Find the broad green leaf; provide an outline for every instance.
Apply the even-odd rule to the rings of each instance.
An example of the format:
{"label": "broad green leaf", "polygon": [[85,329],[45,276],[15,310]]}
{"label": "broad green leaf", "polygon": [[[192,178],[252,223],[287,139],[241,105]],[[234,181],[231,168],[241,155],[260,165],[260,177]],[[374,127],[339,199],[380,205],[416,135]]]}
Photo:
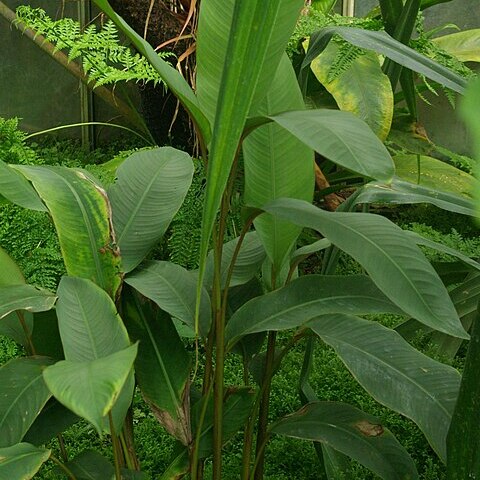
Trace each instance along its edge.
{"label": "broad green leaf", "polygon": [[107,459],[98,452],[91,450],[85,450],[67,463],[66,464],[67,468],[75,475],[76,480],[113,480],[115,477],[115,471],[113,466],[108,459]]}
{"label": "broad green leaf", "polygon": [[113,212],[113,225],[122,260],[122,268],[124,272],[130,272],[141,262],[152,248],[159,242],[181,205],[190,186],[193,174],[193,163],[188,154],[170,147],[164,147],[152,150],[136,152],[123,162],[117,171],[117,180],[108,190]]}
{"label": "broad green leaf", "polygon": [[[245,202],[250,206],[259,207],[277,198],[286,197],[311,201],[313,197],[314,183],[314,155],[311,149],[290,133],[286,132],[281,126],[274,124],[268,124],[255,129],[243,142],[243,156],[245,172]],[[304,103],[291,62],[285,54],[282,58],[267,95],[263,102],[254,110],[253,114],[266,116],[289,110],[304,110]],[[269,215],[255,218],[255,227],[278,276],[280,270],[288,254],[294,245],[301,229],[297,226]]]}
{"label": "broad green leaf", "polygon": [[207,143],[210,136],[210,126],[208,121],[199,106],[198,101],[193,91],[183,76],[173,67],[167,62],[162,59],[150,44],[139,35],[118,15],[115,12],[107,0],[94,0],[94,2],[117,26],[133,44],[138,52],[148,59],[151,64],[159,74],[167,86],[175,95],[193,118],[203,138]]}
{"label": "broad green leaf", "polygon": [[16,263],[8,254],[4,249],[0,247],[0,287],[8,286],[13,285],[21,285],[26,283],[22,272]]}
{"label": "broad green leaf", "polygon": [[433,241],[418,234],[414,232],[408,231],[404,231],[417,245],[421,245],[435,250],[455,257],[471,267],[476,270],[480,270],[480,263],[452,248],[446,246],[440,243]]}
{"label": "broad green leaf", "polygon": [[[86,362],[103,358],[125,349],[130,345],[128,333],[117,312],[115,305],[106,292],[89,280],[76,277],[63,277],[59,285],[57,293],[59,298],[56,309],[60,334],[66,360],[70,362]],[[132,373],[128,378],[118,400],[112,412],[116,430],[119,431],[131,402],[134,388],[134,379]],[[105,421],[105,429],[109,428]]]}
{"label": "broad green leaf", "polygon": [[37,446],[44,445],[81,419],[53,398],[51,398],[47,403],[35,420],[22,440]]}
{"label": "broad green leaf", "polygon": [[[277,67],[303,4],[303,0],[249,0],[235,1],[231,23],[228,18],[219,17],[221,23],[225,22],[229,33],[217,42],[211,43],[208,33],[218,29],[218,21],[209,19],[209,13],[203,9],[210,7],[224,15],[223,0],[208,0],[202,3],[198,30],[197,81],[197,94],[201,100],[204,92],[211,94],[213,88],[216,106],[200,100],[200,105],[209,112],[209,119],[215,117],[211,142],[207,176],[207,183],[202,221],[202,230],[200,250],[200,262],[197,297],[200,303],[201,290],[211,235],[221,201],[239,145],[248,113],[255,98],[259,100],[265,96],[272,77]],[[212,83],[205,78],[205,71],[212,72]],[[211,45],[218,47],[219,55],[212,54]],[[198,334],[198,312],[197,310],[195,330]],[[212,15],[218,14],[212,10]]]}
{"label": "broad green leaf", "polygon": [[333,212],[326,212],[302,201],[291,199],[282,199],[264,207],[266,211],[306,227],[315,229],[331,241],[335,246],[349,254],[361,264],[377,286],[386,296],[406,313],[437,330],[462,338],[469,338],[464,330],[449,297],[446,289],[434,270],[417,245],[405,235],[401,229],[384,217],[372,214]]}
{"label": "broad green leaf", "polygon": [[57,297],[49,291],[35,287],[32,285],[21,285],[0,286],[0,319],[17,310],[25,310],[29,312],[40,312],[52,309]]}
{"label": "broad green leaf", "polygon": [[311,8],[320,12],[326,15],[326,14],[330,13],[333,8],[335,5],[337,0],[313,0],[311,3]]}
{"label": "broad green leaf", "polygon": [[422,0],[421,7],[422,10],[428,8],[429,8],[435,5],[443,3],[447,3],[453,0]]}
{"label": "broad green leaf", "polygon": [[171,434],[185,445],[189,445],[192,440],[191,436],[189,412],[189,378],[191,361],[169,315],[161,311],[148,302],[142,302],[138,295],[132,294],[123,305],[123,313],[130,337],[134,341],[139,341],[139,349],[135,364],[135,373],[138,384],[146,401],[159,421],[167,430]]}
{"label": "broad green leaf", "polygon": [[354,60],[347,70],[334,78],[330,78],[330,69],[339,52],[339,46],[332,42],[327,47],[317,58],[313,60],[310,66],[315,76],[334,98],[340,110],[351,112],[366,122],[378,137],[383,141],[387,138],[392,123],[394,99],[391,85],[388,78],[382,71],[377,55],[372,52],[367,52]]}
{"label": "broad green leaf", "polygon": [[[257,274],[265,258],[266,254],[265,250],[256,232],[248,232],[245,236],[237,256],[229,286],[233,287],[247,283],[250,280]],[[221,274],[221,283],[223,289],[227,279],[228,272],[239,240],[239,236],[233,240],[224,244],[222,251]],[[214,268],[214,261],[213,250],[208,254],[204,282],[205,286],[210,290],[213,286]]]}
{"label": "broad green leaf", "polygon": [[21,442],[24,436],[39,414],[51,395],[42,377],[42,371],[44,367],[52,363],[49,359],[41,357],[35,358],[17,358],[7,363],[0,368],[0,383],[2,390],[0,397],[0,447],[8,447]]}
{"label": "broad green leaf", "polygon": [[110,412],[128,379],[137,353],[138,344],[136,344],[105,357],[90,361],[61,361],[43,371],[43,377],[49,389],[58,401],[78,415],[91,422],[100,434],[104,431],[105,416]]}
{"label": "broad green leaf", "polygon": [[452,480],[474,479],[480,477],[480,425],[478,421],[478,414],[480,410],[480,384],[478,380],[478,367],[480,360],[480,321],[477,315],[472,328],[471,337],[465,363],[458,397],[447,438],[447,479]]}
{"label": "broad green leaf", "polygon": [[120,285],[121,280],[120,271],[120,260],[111,223],[111,208],[105,192],[87,172],[77,169],[71,169],[64,167],[29,166],[16,166],[33,184],[52,216],[57,232],[63,257],[68,274],[92,280],[114,297]]}
{"label": "broad green leaf", "polygon": [[468,198],[450,193],[414,184],[396,178],[389,184],[383,184],[372,182],[364,186],[352,200],[357,204],[371,203],[388,204],[409,204],[426,203],[434,205],[439,208],[464,215],[475,216],[475,211],[473,202]]}
{"label": "broad green leaf", "polygon": [[33,478],[43,463],[47,461],[50,456],[51,451],[43,448],[37,448],[27,443],[20,443],[11,447],[4,448],[0,448],[0,478],[12,480],[29,480]]}
{"label": "broad green leaf", "polygon": [[[162,309],[191,327],[195,328],[195,310],[197,285],[194,277],[181,266],[169,262],[155,261],[148,261],[125,278],[125,282],[134,288],[143,295],[152,300]],[[205,289],[202,287],[201,294],[199,333],[204,336],[209,332],[211,319],[211,312],[210,299]]]}
{"label": "broad green leaf", "polygon": [[347,169],[373,179],[389,182],[394,174],[394,165],[391,157],[386,148],[366,124],[350,112],[323,109],[321,110],[310,110],[302,112],[294,111],[282,113],[268,117],[273,121],[292,134],[307,145],[331,161]]}
{"label": "broad green leaf", "polygon": [[327,238],[323,238],[309,245],[304,246],[299,248],[292,253],[291,262],[295,261],[301,258],[306,257],[312,254],[331,247],[331,243]]}
{"label": "broad green leaf", "polygon": [[363,29],[348,27],[326,27],[312,35],[308,52],[302,65],[302,69],[306,68],[323,50],[334,35],[337,34],[347,41],[359,47],[374,51],[390,59],[403,66],[423,75],[428,78],[459,93],[464,93],[467,81],[456,73],[417,52],[409,47],[395,40],[385,32],[363,30]]}
{"label": "broad green leaf", "polygon": [[456,369],[435,361],[413,348],[397,333],[377,323],[365,320],[349,315],[338,314],[319,317],[307,324],[326,343],[334,348],[338,355],[360,384],[380,403],[412,419],[421,429],[440,458],[446,459],[446,437],[457,395],[461,377]]}
{"label": "broad green leaf", "polygon": [[459,195],[470,197],[472,192],[480,188],[480,184],[469,174],[460,170],[455,167],[435,158],[422,155],[417,158],[417,155],[405,154],[400,154],[393,157],[395,164],[396,175],[403,180],[414,184],[418,184],[424,187],[436,190],[450,192]]}
{"label": "broad green leaf", "polygon": [[108,294],[89,280],[76,277],[62,277],[57,291],[58,297],[56,310],[58,318],[58,323],[66,360],[74,362],[84,362],[105,357],[128,347],[130,343],[127,331],[118,314],[115,305]]}
{"label": "broad green leaf", "polygon": [[16,170],[0,160],[0,194],[6,198],[11,202],[25,208],[40,211],[47,211],[47,209],[32,186],[24,176]]}
{"label": "broad green leaf", "polygon": [[459,60],[463,62],[480,62],[480,29],[471,29],[431,39],[435,44],[454,56]]}
{"label": "broad green leaf", "polygon": [[189,459],[190,454],[187,447],[175,456],[165,471],[164,470],[158,480],[176,480],[180,479],[189,472],[190,468],[190,464]]}
{"label": "broad green leaf", "polygon": [[381,425],[380,420],[349,405],[336,402],[315,402],[305,406],[297,412],[282,419],[273,425],[271,429],[272,433],[300,439],[322,442],[354,459],[368,468],[384,480],[414,480],[419,478],[413,461],[406,451],[387,428]]}
{"label": "broad green leaf", "polygon": [[47,356],[57,361],[65,358],[61,339],[59,331],[57,314],[55,309],[47,312],[34,313],[33,317],[31,338],[35,348],[35,353],[38,355]]}
{"label": "broad green leaf", "polygon": [[356,314],[379,313],[403,313],[400,309],[390,302],[367,276],[363,275],[336,276],[332,275],[307,275],[294,280],[286,286],[273,292],[256,298],[248,302],[233,314],[226,327],[226,338],[230,346],[245,335],[269,330],[278,331],[300,326],[312,318],[321,314],[342,312]]}

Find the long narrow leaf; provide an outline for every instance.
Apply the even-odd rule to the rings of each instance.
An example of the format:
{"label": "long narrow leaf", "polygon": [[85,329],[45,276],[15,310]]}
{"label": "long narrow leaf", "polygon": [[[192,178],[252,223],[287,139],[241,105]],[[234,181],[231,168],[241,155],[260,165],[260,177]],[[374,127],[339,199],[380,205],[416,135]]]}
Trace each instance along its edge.
{"label": "long narrow leaf", "polygon": [[448,292],[432,267],[419,248],[405,235],[401,229],[384,217],[371,214],[335,212],[326,212],[302,201],[291,199],[282,199],[264,207],[266,211],[303,226],[317,230],[339,248],[355,258],[365,269],[377,286],[386,296],[406,313],[437,330],[462,338],[468,337],[448,296]]}
{"label": "long narrow leaf", "polygon": [[397,333],[379,324],[348,315],[339,314],[320,317],[307,325],[328,344],[332,346],[360,384],[379,402],[407,416],[417,423],[438,455],[444,460],[446,459],[446,438],[460,383],[460,374],[453,368],[435,361],[415,350]]}
{"label": "long narrow leaf", "polygon": [[385,32],[364,30],[350,27],[325,27],[312,36],[307,54],[302,65],[302,70],[306,68],[323,50],[334,35],[339,35],[349,42],[359,47],[374,51],[391,59],[401,65],[425,76],[430,79],[459,93],[465,93],[466,80],[454,72],[395,40]]}

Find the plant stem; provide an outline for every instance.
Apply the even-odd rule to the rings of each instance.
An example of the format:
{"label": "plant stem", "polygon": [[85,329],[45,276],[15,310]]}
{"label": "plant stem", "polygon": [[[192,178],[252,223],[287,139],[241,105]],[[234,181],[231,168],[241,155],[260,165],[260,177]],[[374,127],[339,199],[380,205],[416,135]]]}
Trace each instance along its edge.
{"label": "plant stem", "polygon": [[115,473],[115,480],[121,480],[121,473],[120,469],[121,467],[121,463],[120,454],[121,456],[119,441],[115,431],[114,424],[111,412],[111,410],[108,415],[109,421],[113,452],[114,459]]}
{"label": "plant stem", "polygon": [[57,436],[57,437],[59,444],[60,451],[62,459],[64,462],[68,462],[68,454],[66,450],[64,441],[63,436],[59,433]]}
{"label": "plant stem", "polygon": [[264,443],[266,443],[268,438],[267,433],[269,406],[269,401],[275,356],[276,332],[269,332],[264,376],[262,384],[263,390],[259,413],[258,430],[256,448],[256,464],[257,466],[254,473],[254,480],[260,480],[263,478],[265,457],[265,448]]}
{"label": "plant stem", "polygon": [[18,318],[24,332],[28,344],[27,347],[27,352],[31,355],[36,355],[35,347],[34,346],[31,333],[25,321],[25,319],[23,313],[17,310],[16,312],[17,318]]}
{"label": "plant stem", "polygon": [[77,480],[75,476],[67,466],[54,456],[52,454],[50,457],[50,460],[54,462],[58,467],[62,469],[69,478],[71,480]]}
{"label": "plant stem", "polygon": [[140,464],[137,457],[135,449],[134,441],[133,420],[132,407],[131,409],[131,405],[127,412],[124,424],[123,430],[120,434],[120,440],[122,447],[124,456],[127,463],[129,469],[137,471],[140,470]]}

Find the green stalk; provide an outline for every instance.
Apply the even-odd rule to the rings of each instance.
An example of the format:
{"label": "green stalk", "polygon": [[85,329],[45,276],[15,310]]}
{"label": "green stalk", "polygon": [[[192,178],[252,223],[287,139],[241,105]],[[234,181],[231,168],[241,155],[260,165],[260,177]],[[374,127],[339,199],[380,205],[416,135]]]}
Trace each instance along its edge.
{"label": "green stalk", "polygon": [[120,457],[121,455],[121,449],[118,438],[115,431],[111,410],[108,414],[110,429],[111,438],[113,451],[115,472],[115,480],[122,480],[121,471],[122,461]]}
{"label": "green stalk", "polygon": [[276,332],[269,332],[264,376],[262,385],[264,388],[260,405],[258,427],[256,450],[256,468],[254,472],[254,480],[263,480],[265,458],[265,445],[268,439],[267,431],[268,421],[269,405],[272,376],[273,378],[276,340]]}
{"label": "green stalk", "polygon": [[75,476],[67,466],[55,457],[56,456],[51,455],[50,458],[50,460],[54,462],[59,468],[63,470],[70,480],[77,480],[77,478]]}

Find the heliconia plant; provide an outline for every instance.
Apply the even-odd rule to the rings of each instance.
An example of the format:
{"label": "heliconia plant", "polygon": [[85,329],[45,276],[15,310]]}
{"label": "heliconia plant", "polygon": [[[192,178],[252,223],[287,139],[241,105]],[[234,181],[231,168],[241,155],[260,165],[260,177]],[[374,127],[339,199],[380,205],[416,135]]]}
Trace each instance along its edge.
{"label": "heliconia plant", "polygon": [[[223,447],[241,429],[244,433],[244,451],[238,476],[244,480],[263,478],[266,446],[272,434],[316,441],[322,466],[331,477],[346,470],[350,456],[384,479],[418,479],[418,472],[411,457],[380,420],[347,404],[321,401],[321,388],[309,384],[313,343],[319,340],[332,347],[363,388],[379,402],[415,421],[440,459],[447,460],[447,436],[461,380],[459,372],[418,352],[403,337],[410,328],[426,328],[452,344],[468,339],[468,322],[418,245],[427,240],[411,236],[382,216],[357,212],[356,205],[372,203],[430,203],[450,211],[473,214],[471,200],[396,180],[393,161],[382,143],[365,123],[348,112],[305,109],[300,86],[284,50],[303,5],[303,0],[203,0],[199,12],[196,91],[114,12],[106,0],[94,0],[151,63],[188,112],[196,129],[207,174],[199,269],[193,273],[171,262],[151,259],[150,252],[161,239],[185,197],[194,171],[191,157],[169,146],[135,153],[118,168],[115,182],[108,189],[85,170],[0,164],[0,193],[10,202],[52,215],[67,270],[55,293],[28,286],[15,263],[0,249],[0,328],[24,345],[27,355],[0,367],[0,477],[15,480],[31,478],[49,457],[71,479],[84,478],[75,472],[88,471],[93,479],[143,478],[134,448],[131,403],[136,384],[155,416],[180,445],[166,472],[155,472],[163,479],[204,478],[206,458],[213,458],[212,479],[221,480]],[[314,178],[314,150],[342,168],[364,177],[366,185],[353,194],[337,212],[327,212],[312,205]],[[303,409],[268,424],[271,381],[284,356],[299,342],[305,345],[305,364],[298,381]],[[436,80],[463,89],[463,81],[385,35],[339,30],[327,30],[313,41],[304,66],[335,32],[379,49]],[[55,458],[44,446],[81,417],[91,423],[100,435],[111,435],[114,464],[90,451],[71,460]],[[239,238],[224,244],[225,225],[235,174],[243,166],[245,178],[245,223]],[[243,355],[245,385],[226,385],[223,375],[226,355]],[[364,274],[347,276],[334,274],[340,251],[352,256],[363,268]],[[300,276],[297,267],[302,258],[322,250],[322,274]],[[398,332],[361,316],[388,312],[409,318]],[[317,231],[320,239],[309,247],[295,248],[302,227]],[[182,336],[186,330],[195,338],[196,355],[189,354]],[[479,264],[454,252],[473,271],[480,270]],[[284,331],[288,340],[281,349],[275,336]],[[261,367],[250,383],[252,361]]]}

